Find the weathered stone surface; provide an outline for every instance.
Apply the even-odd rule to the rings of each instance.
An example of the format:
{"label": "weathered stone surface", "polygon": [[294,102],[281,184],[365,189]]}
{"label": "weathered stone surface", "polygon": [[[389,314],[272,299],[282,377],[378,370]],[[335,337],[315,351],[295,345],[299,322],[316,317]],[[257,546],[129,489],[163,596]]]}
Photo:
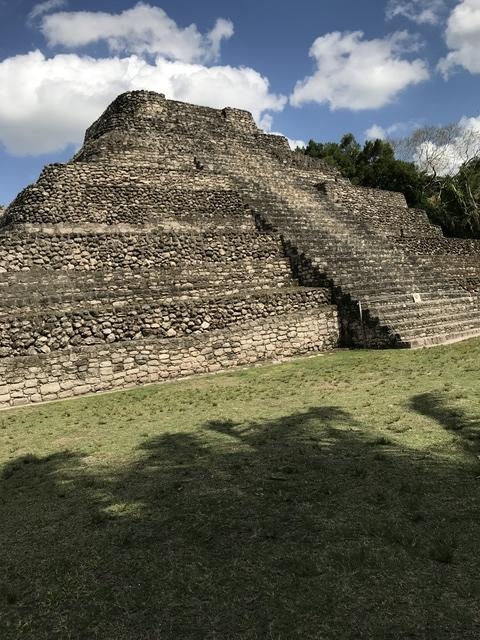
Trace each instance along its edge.
{"label": "weathered stone surface", "polygon": [[249,113],[234,109],[215,110],[172,101],[152,92],[130,92],[119,97],[87,132],[83,147],[70,163],[45,167],[37,183],[26,188],[0,216],[0,407],[136,385],[331,349],[338,344],[382,347],[433,343],[480,333],[480,242],[444,239],[439,229],[430,224],[423,212],[408,209],[402,195],[355,187],[321,162],[290,152],[286,139],[261,133]]}

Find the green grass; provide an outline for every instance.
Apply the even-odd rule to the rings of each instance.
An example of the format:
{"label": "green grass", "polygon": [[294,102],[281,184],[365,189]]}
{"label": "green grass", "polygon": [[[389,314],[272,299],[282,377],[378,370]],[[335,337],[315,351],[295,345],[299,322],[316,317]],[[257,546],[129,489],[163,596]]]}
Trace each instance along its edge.
{"label": "green grass", "polygon": [[239,640],[348,639],[389,640],[406,638],[479,640],[480,634],[480,340],[423,351],[343,352],[281,365],[0,413],[0,635],[1,639]]}

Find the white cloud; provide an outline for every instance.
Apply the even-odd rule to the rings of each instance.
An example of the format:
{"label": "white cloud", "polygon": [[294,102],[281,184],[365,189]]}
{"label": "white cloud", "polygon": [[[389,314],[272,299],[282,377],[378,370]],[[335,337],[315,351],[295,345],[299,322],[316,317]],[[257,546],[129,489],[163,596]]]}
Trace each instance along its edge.
{"label": "white cloud", "polygon": [[264,132],[269,133],[271,130],[273,122],[273,116],[269,113],[265,113],[262,117],[259,122],[259,126]]}
{"label": "white cloud", "polygon": [[458,125],[464,130],[471,131],[477,134],[480,134],[480,116],[476,117],[469,117],[463,116]]}
{"label": "white cloud", "polygon": [[374,140],[378,139],[383,140],[389,139],[400,136],[404,136],[419,127],[418,123],[413,121],[409,121],[407,122],[401,122],[395,123],[387,127],[383,127],[379,125],[375,124],[368,128],[364,133],[366,140]]}
{"label": "white cloud", "polygon": [[316,61],[317,69],[314,74],[297,83],[290,101],[295,107],[310,102],[329,105],[331,109],[345,108],[355,110],[378,108],[392,102],[403,89],[428,79],[429,73],[425,62],[419,59],[410,61],[400,56],[418,49],[420,44],[405,32],[397,32],[382,39],[365,40],[361,31],[347,33],[333,32],[317,38],[310,49],[310,54]]}
{"label": "white cloud", "polygon": [[447,56],[440,61],[438,67],[441,72],[447,77],[454,67],[460,66],[472,73],[480,73],[480,57],[479,53],[480,33],[480,0],[462,0],[453,10],[449,17],[445,34],[447,45],[450,51]]}
{"label": "white cloud", "polygon": [[389,0],[386,10],[386,15],[387,19],[392,19],[400,16],[408,19],[418,24],[426,24],[435,25],[440,22],[444,11],[446,7],[446,0]]}
{"label": "white cloud", "polygon": [[51,11],[64,7],[68,4],[68,0],[46,0],[34,5],[28,16],[28,20],[32,21],[41,16]]}
{"label": "white cloud", "polygon": [[61,46],[71,49],[83,47],[102,42],[106,43],[112,53],[160,55],[169,59],[186,62],[208,62],[218,58],[222,40],[230,38],[233,34],[233,24],[228,20],[221,18],[217,20],[211,31],[203,35],[194,24],[182,29],[161,8],[141,2],[131,8],[117,14],[97,11],[59,12],[45,16],[42,20],[40,28],[50,46]]}
{"label": "white cloud", "polygon": [[461,150],[456,144],[438,146],[434,142],[426,141],[418,146],[414,154],[413,159],[419,169],[429,174],[435,173],[442,176],[455,174],[463,162]]}
{"label": "white cloud", "polygon": [[209,54],[213,59],[217,60],[220,54],[220,49],[222,41],[228,39],[233,36],[234,32],[233,23],[229,20],[221,18],[216,21],[214,28],[206,36],[211,46]]}
{"label": "white cloud", "polygon": [[393,139],[397,156],[405,160],[415,162],[421,170],[431,174],[448,175],[456,173],[462,164],[480,155],[480,116],[476,117],[462,117],[458,123],[441,126],[419,126],[418,122],[411,121],[396,123],[385,128],[375,124],[365,131],[366,140],[383,139]]}
{"label": "white cloud", "polygon": [[86,127],[93,122],[119,93],[133,89],[148,89],[164,93],[169,98],[220,108],[230,106],[247,109],[252,112],[258,123],[267,111],[279,111],[285,106],[286,98],[270,92],[268,80],[253,69],[244,67],[208,66],[168,60],[160,57],[152,64],[136,55],[98,59],[72,54],[57,55],[49,59],[39,51],[4,59],[0,64],[0,85],[3,89],[0,104],[0,141],[10,153],[20,155],[53,152],[81,142]]}
{"label": "white cloud", "polygon": [[291,149],[294,150],[298,147],[303,148],[307,146],[304,140],[298,139],[294,139],[290,138],[283,133],[275,131],[272,131],[273,117],[270,113],[266,113],[260,120],[258,123],[259,127],[266,133],[271,133],[269,134],[285,137]]}
{"label": "white cloud", "polygon": [[250,110],[258,122],[272,111],[282,110],[287,99],[270,91],[268,80],[252,68],[221,65],[207,66],[207,62],[217,59],[222,42],[233,35],[233,24],[228,20],[219,18],[210,32],[202,35],[194,24],[182,29],[160,8],[142,2],[119,14],[100,12],[60,12],[44,15],[47,11],[64,4],[64,0],[49,0],[34,7],[31,16],[43,16],[39,27],[50,45],[74,48],[105,42],[114,53],[111,57],[95,58],[73,53],[59,54],[49,58],[39,50],[0,61],[0,85],[3,91],[0,106],[0,143],[11,153],[19,155],[53,152],[81,142],[86,127],[93,122],[118,94],[131,89],[148,89],[163,93],[169,98],[220,108],[230,106]]}
{"label": "white cloud", "polygon": [[[288,137],[284,136],[285,137],[286,137],[291,150],[294,150],[298,148],[305,148],[306,146],[306,142],[302,140],[298,139],[292,139]],[[284,135],[280,133],[276,133],[278,134],[273,134],[276,135]]]}
{"label": "white cloud", "polygon": [[378,125],[373,125],[365,131],[364,135],[367,140],[374,140],[378,139],[383,140],[387,138],[388,134],[386,129]]}

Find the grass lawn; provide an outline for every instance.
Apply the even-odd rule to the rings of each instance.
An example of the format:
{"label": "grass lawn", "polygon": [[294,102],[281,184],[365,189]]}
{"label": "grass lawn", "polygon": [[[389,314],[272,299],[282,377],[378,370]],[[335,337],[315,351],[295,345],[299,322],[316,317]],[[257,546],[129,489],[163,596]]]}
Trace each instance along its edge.
{"label": "grass lawn", "polygon": [[480,340],[422,351],[344,352],[279,365],[0,413],[0,639],[215,640],[480,639]]}

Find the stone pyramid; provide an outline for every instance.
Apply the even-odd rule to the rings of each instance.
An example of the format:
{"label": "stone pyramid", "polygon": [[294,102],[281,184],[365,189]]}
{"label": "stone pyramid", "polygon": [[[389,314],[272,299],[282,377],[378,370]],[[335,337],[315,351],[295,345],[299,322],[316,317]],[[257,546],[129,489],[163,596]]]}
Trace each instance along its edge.
{"label": "stone pyramid", "polygon": [[36,184],[28,186],[0,216],[0,408],[137,385],[329,350],[337,346],[382,347],[426,346],[480,335],[480,242],[445,238],[421,211],[408,209],[402,195],[355,187],[323,163],[290,151],[285,137],[262,134],[248,112],[229,108],[218,110],[167,100],[162,94],[142,91],[121,94],[87,131],[83,147],[70,163],[46,166]]}

